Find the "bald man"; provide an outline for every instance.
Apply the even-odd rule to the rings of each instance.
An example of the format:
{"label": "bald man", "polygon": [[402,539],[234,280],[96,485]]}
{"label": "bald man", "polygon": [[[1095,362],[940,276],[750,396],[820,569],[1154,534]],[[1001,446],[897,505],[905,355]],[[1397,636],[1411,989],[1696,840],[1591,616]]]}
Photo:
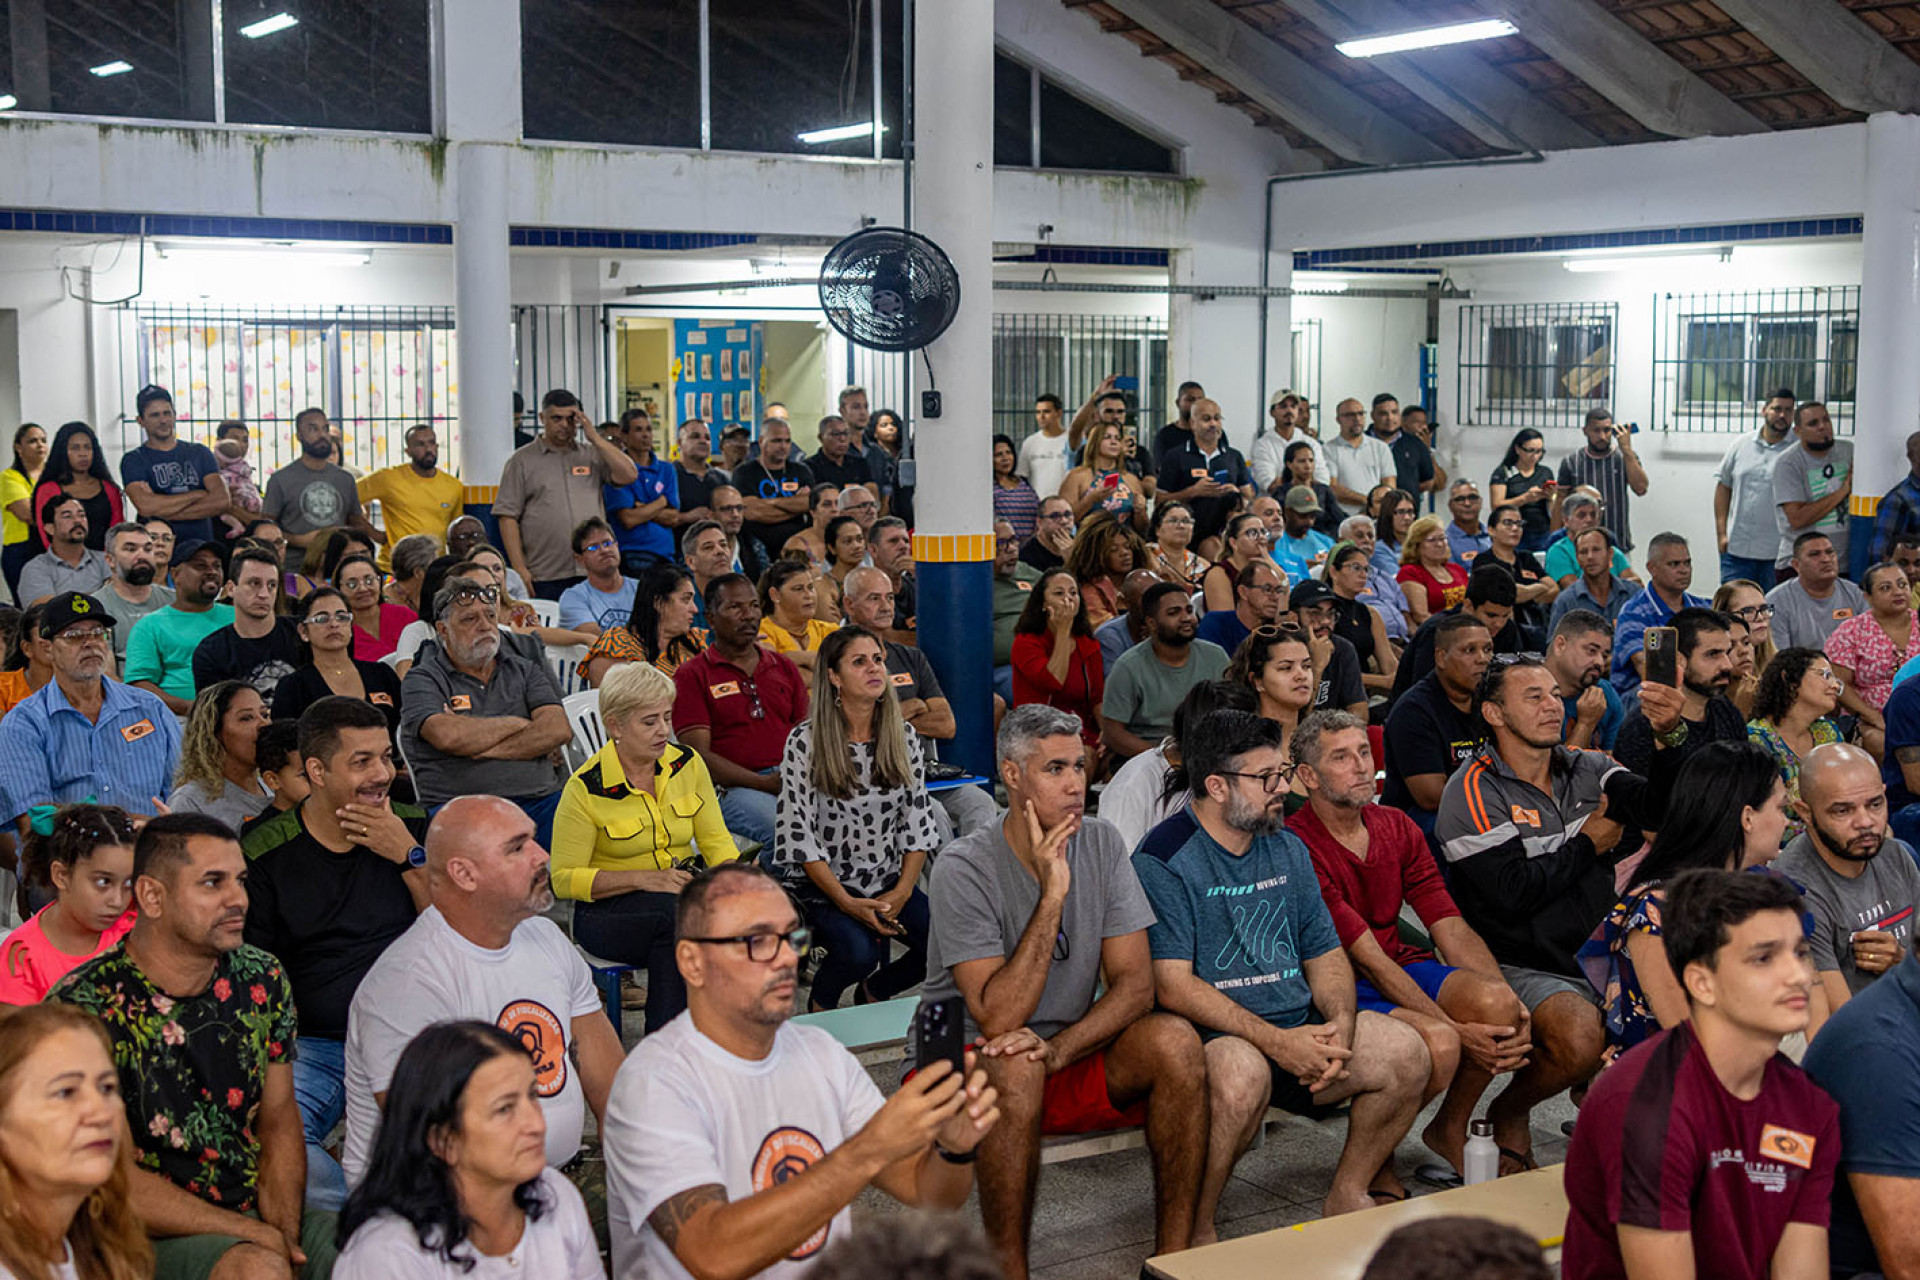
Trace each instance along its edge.
{"label": "bald man", "polygon": [[1183,448],[1171,450],[1161,458],[1156,482],[1161,500],[1176,499],[1187,502],[1193,509],[1195,521],[1194,545],[1200,554],[1213,558],[1218,546],[1211,550],[1200,544],[1216,539],[1232,514],[1255,495],[1252,474],[1240,452],[1225,443],[1222,408],[1216,401],[1203,397],[1192,404],[1192,441]]}
{"label": "bald man", "polygon": [[1775,867],[1801,885],[1816,927],[1811,938],[1813,960],[1831,1009],[1836,1009],[1902,960],[1911,946],[1915,911],[1920,905],[1920,872],[1909,848],[1889,833],[1885,788],[1879,768],[1869,753],[1848,744],[1830,744],[1813,749],[1803,760],[1795,809],[1807,829],[1787,845]]}
{"label": "bald man", "polygon": [[[603,1119],[609,1089],[624,1052],[618,1035],[601,1005],[589,968],[559,928],[539,913],[553,906],[546,851],[535,839],[533,821],[515,804],[496,796],[467,796],[453,799],[435,815],[426,838],[429,904],[410,928],[391,944],[362,980],[350,1009],[346,1042],[346,1144],[342,1162],[350,1187],[364,1176],[388,1085],[402,1050],[427,1025],[451,1019],[476,1019],[495,1024],[524,1043],[534,1061],[537,1089],[547,1120],[547,1163],[574,1177],[578,1170],[586,1107]],[[604,1240],[604,1188],[581,1188]]]}
{"label": "bald man", "polygon": [[1368,412],[1359,400],[1350,398],[1339,402],[1335,411],[1339,430],[1336,438],[1321,441],[1328,474],[1325,479],[1342,509],[1341,515],[1363,514],[1366,509],[1366,494],[1377,484],[1397,482],[1397,464],[1392,450],[1386,442],[1367,433]]}

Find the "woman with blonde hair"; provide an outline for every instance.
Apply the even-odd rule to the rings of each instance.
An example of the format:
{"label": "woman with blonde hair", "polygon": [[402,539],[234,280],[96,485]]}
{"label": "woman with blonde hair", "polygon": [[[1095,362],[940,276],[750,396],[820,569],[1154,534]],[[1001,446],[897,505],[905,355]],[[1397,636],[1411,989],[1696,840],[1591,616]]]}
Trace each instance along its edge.
{"label": "woman with blonde hair", "polygon": [[697,752],[671,741],[675,681],[648,662],[625,662],[611,667],[601,682],[598,702],[607,741],[566,783],[555,811],[550,876],[556,896],[575,901],[573,924],[576,940],[593,954],[648,970],[646,1030],[657,1031],[686,1007],[685,989],[674,958],[674,915],[677,896],[697,869],[737,859],[740,854],[723,820],[711,776]]}
{"label": "woman with blonde hair", "polygon": [[1413,624],[1416,628],[1432,615],[1454,607],[1464,600],[1468,583],[1468,571],[1453,562],[1443,523],[1439,517],[1429,515],[1415,520],[1409,529],[1401,553],[1401,565],[1397,575],[1409,602]]}
{"label": "woman with blonde hair", "polygon": [[200,691],[193,704],[183,734],[181,760],[175,775],[175,788],[166,801],[172,812],[206,813],[221,820],[236,831],[246,821],[266,810],[272,799],[260,781],[255,762],[255,739],[259,728],[271,719],[262,697],[250,686],[237,681],[221,681]]}
{"label": "woman with blonde hair", "polygon": [[43,1004],[0,1010],[0,1275],[13,1280],[142,1280],[153,1275],[153,1250],[129,1199],[134,1152],[107,1033],[93,1016],[68,1005]]}
{"label": "woman with blonde hair", "polygon": [[[773,863],[798,886],[826,956],[813,980],[810,1001],[814,1010],[836,1008],[847,987],[857,986],[855,1003],[888,1000],[919,984],[925,978],[930,919],[927,898],[917,885],[925,860],[938,841],[919,735],[905,720],[887,673],[885,645],[868,630],[850,625],[835,632],[820,648],[809,718],[790,732],[782,758]],[[889,960],[893,940],[904,943],[906,954]]]}
{"label": "woman with blonde hair", "polygon": [[1073,574],[1085,603],[1089,625],[1096,627],[1123,612],[1119,599],[1121,585],[1128,573],[1137,568],[1150,568],[1150,554],[1143,538],[1132,527],[1103,510],[1088,517],[1068,548],[1063,567]]}
{"label": "woman with blonde hair", "polygon": [[1114,423],[1101,423],[1093,427],[1085,443],[1084,463],[1070,471],[1062,483],[1060,495],[1071,504],[1076,521],[1085,521],[1091,512],[1100,511],[1128,524],[1139,533],[1147,528],[1146,493],[1143,483],[1130,469],[1129,444],[1124,427]]}

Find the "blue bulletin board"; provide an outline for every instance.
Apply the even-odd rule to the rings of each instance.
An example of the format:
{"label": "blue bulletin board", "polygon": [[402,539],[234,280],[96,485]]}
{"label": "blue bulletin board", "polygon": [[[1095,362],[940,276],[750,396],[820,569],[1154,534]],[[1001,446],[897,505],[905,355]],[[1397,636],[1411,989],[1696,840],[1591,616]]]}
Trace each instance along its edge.
{"label": "blue bulletin board", "polygon": [[705,318],[674,320],[673,332],[677,374],[674,386],[674,411],[678,422],[697,417],[707,422],[715,439],[728,427],[742,423],[757,435],[760,383],[764,346],[764,326],[760,322]]}

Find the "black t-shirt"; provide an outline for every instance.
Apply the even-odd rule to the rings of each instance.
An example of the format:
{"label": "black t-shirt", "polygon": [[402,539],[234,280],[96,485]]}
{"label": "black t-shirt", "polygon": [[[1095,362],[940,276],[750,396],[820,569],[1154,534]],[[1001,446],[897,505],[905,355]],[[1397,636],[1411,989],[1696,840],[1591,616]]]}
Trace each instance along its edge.
{"label": "black t-shirt", "polygon": [[[360,981],[386,948],[412,925],[417,915],[402,867],[359,845],[342,854],[325,848],[308,833],[298,807],[257,826],[242,842],[248,861],[248,907],[244,939],[278,957],[289,976],[299,1016],[299,1035],[345,1040],[350,1004]],[[417,841],[423,843],[429,819],[424,809],[396,803],[391,806]]]}
{"label": "black t-shirt", "polygon": [[[298,668],[281,680],[269,703],[275,720],[297,720],[302,710],[320,698],[335,696],[317,667],[307,664]],[[366,700],[382,712],[387,720],[390,736],[395,736],[397,753],[397,733],[400,716],[402,683],[391,667],[381,662],[355,659],[354,664],[366,691]]]}
{"label": "black t-shirt", "polygon": [[[1490,550],[1478,554],[1473,561],[1475,566],[1490,564],[1496,565],[1507,572],[1520,587],[1530,587],[1549,580],[1549,576],[1533,553],[1516,549],[1514,562],[1509,564],[1499,558]],[[1523,625],[1544,628],[1548,615],[1548,609],[1535,601],[1516,605],[1515,616]]]}
{"label": "black t-shirt", "polygon": [[[777,499],[792,496],[813,486],[814,476],[808,465],[789,461],[775,474],[756,459],[747,461],[734,471],[733,484],[746,498]],[[808,517],[804,511],[786,520],[771,523],[745,521],[744,530],[778,553],[777,549],[806,526]]]}
{"label": "black t-shirt", "polygon": [[[1489,483],[1505,485],[1507,499],[1511,501],[1553,480],[1553,475],[1545,465],[1536,465],[1532,475],[1522,475],[1516,467],[1499,467],[1492,473]],[[1525,533],[1530,538],[1537,538],[1550,532],[1551,524],[1551,502],[1537,501],[1521,505],[1518,509],[1522,517]]]}
{"label": "black t-shirt", "polygon": [[1347,641],[1353,648],[1359,660],[1362,672],[1373,657],[1374,639],[1372,624],[1375,615],[1369,606],[1357,600],[1346,600],[1335,596],[1335,618],[1332,635]]}
{"label": "black t-shirt", "polygon": [[[1712,741],[1746,742],[1747,736],[1746,723],[1737,706],[1724,696],[1708,698],[1703,721],[1687,721],[1689,735],[1679,748],[1680,759],[1684,760]],[[1650,769],[1655,748],[1653,731],[1644,712],[1637,708],[1621,722],[1612,753],[1617,761],[1630,771],[1645,777]]]}
{"label": "black t-shirt", "polygon": [[[1239,452],[1222,443],[1209,459],[1190,443],[1163,457],[1157,479],[1159,493],[1166,495],[1185,490],[1201,479],[1207,477],[1239,488],[1253,483],[1251,474]],[[1194,542],[1219,534],[1242,500],[1240,493],[1213,497],[1198,497],[1190,500],[1195,519]]]}
{"label": "black t-shirt", "polygon": [[1433,456],[1428,446],[1411,432],[1403,430],[1392,440],[1386,441],[1395,461],[1397,486],[1410,494],[1419,494],[1421,485],[1433,479],[1435,472]]}
{"label": "black t-shirt", "polygon": [[252,687],[271,705],[279,682],[302,663],[301,644],[296,624],[291,618],[275,619],[273,630],[257,640],[241,637],[231,623],[206,636],[194,650],[192,665],[196,690],[203,690],[222,680],[238,680]]}
{"label": "black t-shirt", "polygon": [[[706,507],[711,512],[713,489],[731,482],[726,471],[711,464],[701,476],[694,476],[681,463],[676,461],[674,467],[677,486],[677,511],[684,512]],[[672,531],[675,558],[678,557],[684,527],[675,527]]]}
{"label": "black t-shirt", "polygon": [[1361,677],[1362,667],[1354,645],[1337,635],[1330,636],[1332,654],[1327,666],[1320,674],[1312,709],[1347,709],[1356,704],[1366,704],[1367,697]]}
{"label": "black t-shirt", "polygon": [[944,697],[944,692],[931,665],[923,654],[916,648],[889,640],[886,644],[889,677],[898,699],[905,700],[917,698],[929,701]]}
{"label": "black t-shirt", "polygon": [[874,479],[868,462],[860,452],[850,449],[839,464],[835,464],[822,453],[813,454],[806,464],[807,469],[812,473],[815,483],[830,484],[843,488],[849,485],[872,483]]}
{"label": "black t-shirt", "polygon": [[[1456,609],[1434,614],[1415,631],[1401,655],[1391,696],[1396,700],[1404,696],[1414,683],[1434,670],[1434,639],[1440,619],[1461,610]],[[1523,638],[1518,627],[1511,619],[1492,640],[1495,654],[1514,654],[1522,651]]]}
{"label": "black t-shirt", "polygon": [[1019,555],[1020,561],[1043,573],[1055,568],[1061,567],[1064,563],[1063,557],[1056,554],[1035,536],[1030,538],[1022,545]]}
{"label": "black t-shirt", "polygon": [[1479,723],[1453,705],[1440,685],[1437,675],[1429,675],[1416,682],[1395,704],[1384,722],[1385,784],[1381,799],[1385,805],[1409,811],[1421,811],[1406,784],[1407,777],[1434,774],[1447,776],[1473,756],[1482,738]]}

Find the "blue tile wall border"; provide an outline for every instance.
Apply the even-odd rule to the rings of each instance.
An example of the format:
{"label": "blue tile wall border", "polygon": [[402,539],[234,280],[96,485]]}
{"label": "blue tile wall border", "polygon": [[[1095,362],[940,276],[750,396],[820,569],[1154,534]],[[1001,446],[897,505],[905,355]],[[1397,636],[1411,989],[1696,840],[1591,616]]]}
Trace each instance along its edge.
{"label": "blue tile wall border", "polygon": [[1332,268],[1372,262],[1600,249],[1618,249],[1708,243],[1728,243],[1775,239],[1798,239],[1860,236],[1864,220],[1858,216],[1609,232],[1418,243],[1355,248],[1299,251],[1294,254],[1295,271]]}

